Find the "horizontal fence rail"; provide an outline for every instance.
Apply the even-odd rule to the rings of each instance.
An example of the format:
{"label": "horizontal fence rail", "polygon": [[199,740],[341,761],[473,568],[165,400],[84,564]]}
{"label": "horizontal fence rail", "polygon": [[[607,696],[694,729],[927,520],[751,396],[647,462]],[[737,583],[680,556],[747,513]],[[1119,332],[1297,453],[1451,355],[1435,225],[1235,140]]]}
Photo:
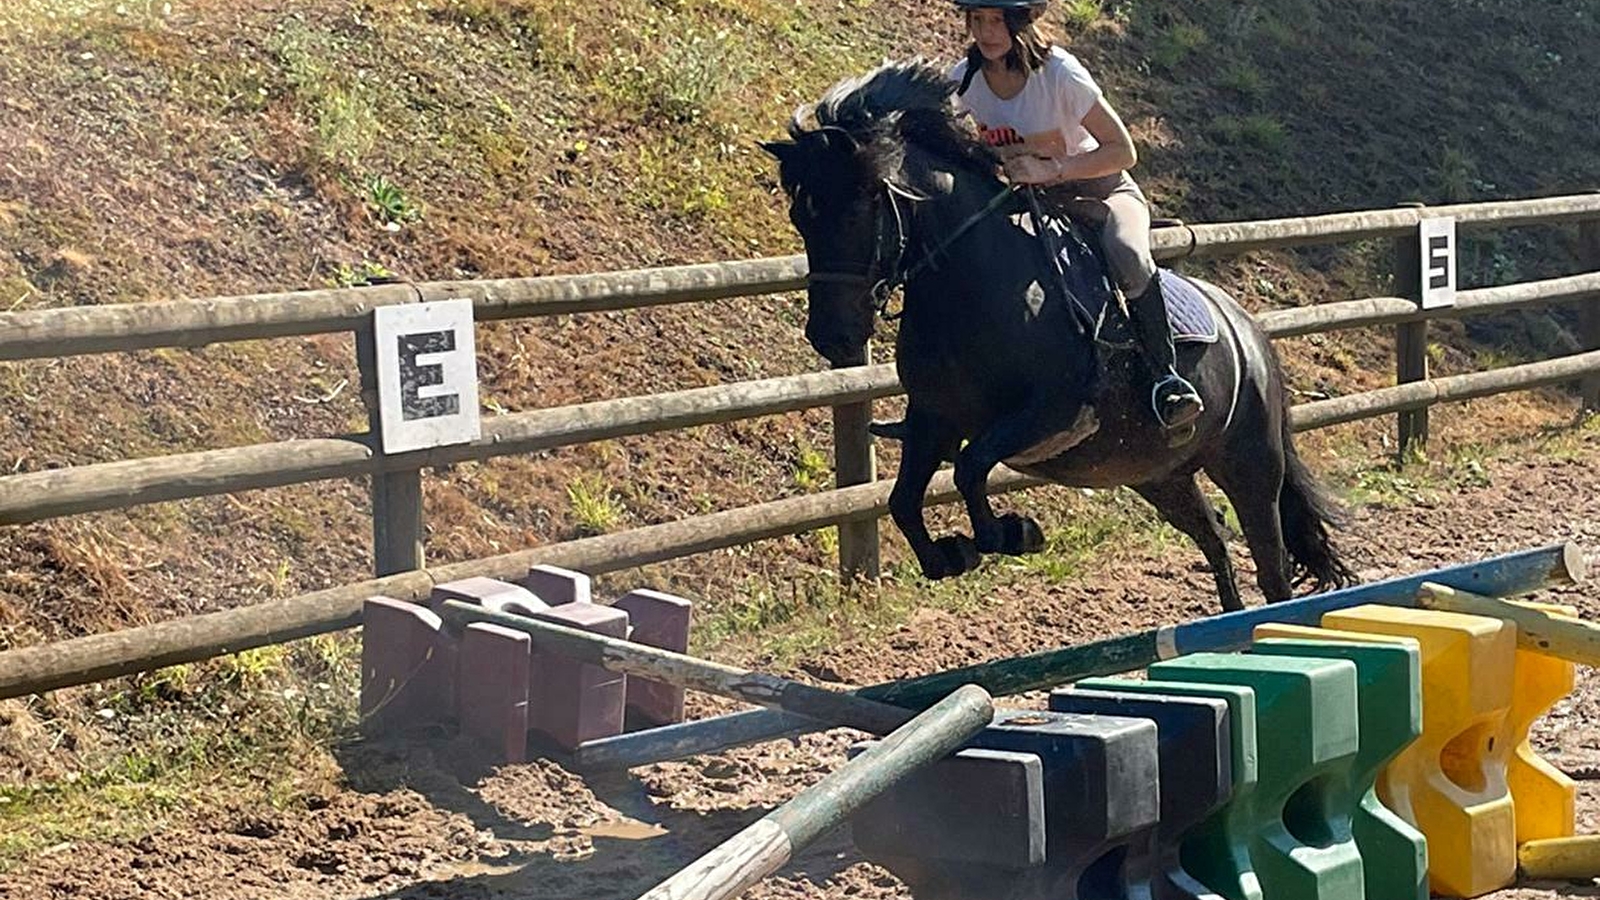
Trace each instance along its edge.
{"label": "horizontal fence rail", "polygon": [[[364,599],[379,594],[407,600],[425,600],[434,585],[476,576],[516,580],[537,564],[551,564],[601,575],[753,542],[886,515],[892,480],[777,501],[611,534],[420,570],[250,606],[0,653],[0,700],[154,669],[357,626]],[[1600,371],[1600,350],[1564,359],[1387,388],[1359,395],[1298,405],[1291,410],[1291,428],[1304,431],[1409,408],[1434,400],[1457,400],[1570,380],[1577,371]],[[1015,491],[1049,483],[1001,467],[989,481],[990,493]],[[960,499],[948,470],[937,474],[925,499],[927,505],[954,503]],[[1358,409],[1346,402],[1361,399]]]}
{"label": "horizontal fence rail", "polygon": [[1591,299],[1600,296],[1600,271],[1540,281],[1459,291],[1454,307],[1421,310],[1414,301],[1398,297],[1382,297],[1333,302],[1300,308],[1266,311],[1255,317],[1267,334],[1276,339],[1344,329],[1464,318],[1472,316],[1507,312],[1556,303]]}
{"label": "horizontal fence rail", "polygon": [[[593,442],[895,396],[903,392],[891,364],[883,364],[509,414],[484,420],[482,437],[473,443],[387,456],[374,452],[371,435],[295,440],[142,459],[102,463],[0,477],[0,525],[28,523],[61,516],[161,502],[495,458]],[[1600,272],[1557,279],[1461,292],[1455,307],[1423,311],[1404,298],[1375,298],[1263,313],[1257,319],[1270,337],[1285,337],[1339,329],[1495,313],[1600,294]]]}
{"label": "horizontal fence rail", "polygon": [[[482,321],[623,309],[796,290],[804,286],[806,265],[802,255],[742,261],[582,275],[457,282],[426,282],[203,299],[0,313],[0,361],[45,358],[350,331],[361,327],[374,307],[448,298],[472,298],[475,318]],[[1205,258],[1257,250],[1402,236],[1412,232],[1424,216],[1453,216],[1463,228],[1551,224],[1600,218],[1600,194],[1540,199],[1359,212],[1248,222],[1176,226],[1153,230],[1152,245],[1157,259]]]}
{"label": "horizontal fence rail", "polygon": [[[828,406],[865,411],[865,403],[902,392],[892,365],[875,365],[530,411],[485,419],[480,441],[415,453],[383,455],[370,434],[282,442],[27,473],[0,478],[0,525],[34,522],[58,516],[337,478],[369,476],[405,494],[423,468]],[[419,600],[436,584],[472,576],[519,578],[534,564],[547,563],[602,574],[829,526],[874,522],[886,514],[892,480],[865,484],[435,568],[416,562],[411,571],[278,601],[0,653],[0,699],[141,672],[358,625],[362,601],[376,594]],[[375,307],[447,298],[471,298],[478,321],[622,309],[793,290],[805,285],[803,256],[588,275],[464,282],[437,282],[0,314],[0,360],[21,360],[346,331],[364,335]],[[1397,326],[1406,338],[1402,356],[1420,354],[1426,322],[1582,300],[1580,335],[1586,353],[1438,379],[1404,367],[1394,387],[1296,405],[1291,411],[1291,427],[1300,432],[1387,414],[1423,416],[1430,405],[1582,380],[1585,401],[1600,406],[1600,271],[1522,284],[1460,291],[1452,308],[1422,310],[1414,297],[1379,297],[1265,312],[1256,319],[1271,337],[1282,338],[1354,327]],[[1271,248],[1385,238],[1401,247],[1424,217],[1451,216],[1465,229],[1581,222],[1579,251],[1586,264],[1600,270],[1600,194],[1521,201],[1370,211],[1267,221],[1169,227],[1153,233],[1157,258],[1206,257]],[[991,492],[1015,490],[1046,483],[1003,468],[990,481]],[[949,472],[939,473],[929,490],[927,504],[956,502]],[[867,455],[850,465],[873,471],[861,415],[848,442]],[[420,489],[410,511],[420,518]]]}
{"label": "horizontal fence rail", "polygon": [[1260,250],[1411,236],[1423,218],[1453,217],[1462,229],[1503,228],[1594,220],[1600,212],[1600,193],[1526,200],[1434,206],[1411,206],[1389,210],[1367,211],[1234,223],[1222,223],[1187,226],[1193,236],[1182,235],[1183,229],[1166,229],[1152,236],[1156,258],[1209,258]]}
{"label": "horizontal fence rail", "polygon": [[42,471],[0,478],[0,525],[30,522],[64,515],[337,478],[355,477],[533,452],[634,435],[660,432],[892,396],[901,392],[893,366],[884,364],[508,414],[483,420],[482,437],[475,442],[387,456],[375,452],[370,434],[340,438],[305,439]]}
{"label": "horizontal fence rail", "polygon": [[[736,509],[610,534],[416,571],[308,593],[291,598],[30,647],[0,652],[0,700],[142,672],[358,626],[363,602],[374,595],[424,602],[434,585],[476,576],[506,579],[522,578],[533,565],[548,564],[600,575],[781,536],[805,532],[842,522],[886,516],[893,480],[874,483]],[[925,499],[928,505],[954,503],[960,499],[949,471],[936,476]],[[1002,469],[989,479],[991,493],[1020,490],[1045,483]]]}

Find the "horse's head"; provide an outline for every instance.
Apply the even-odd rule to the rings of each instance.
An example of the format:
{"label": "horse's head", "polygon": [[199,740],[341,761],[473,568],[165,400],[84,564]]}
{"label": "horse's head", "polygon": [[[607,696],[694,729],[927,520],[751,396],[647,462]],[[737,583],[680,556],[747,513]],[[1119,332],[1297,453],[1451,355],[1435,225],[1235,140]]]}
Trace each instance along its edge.
{"label": "horse's head", "polygon": [[918,61],[885,65],[867,75],[839,82],[813,106],[801,107],[789,124],[790,141],[762,143],[762,147],[778,160],[780,181],[790,201],[789,218],[804,241],[809,268],[806,338],[819,353],[836,366],[860,362],[873,329],[875,312],[902,275],[914,204],[930,194],[950,191],[952,177],[925,162],[908,162],[908,158],[928,156],[908,152],[908,141],[915,135],[931,134],[958,148],[958,154],[982,154],[978,144],[964,144],[951,120],[948,99],[953,88],[940,71]]}
{"label": "horse's head", "polygon": [[779,161],[781,179],[790,202],[789,219],[802,237],[809,264],[806,338],[821,355],[837,366],[858,361],[874,327],[874,287],[886,285],[899,258],[898,236],[882,214],[886,189],[872,157],[850,133],[836,127],[798,133],[794,141],[764,145]]}

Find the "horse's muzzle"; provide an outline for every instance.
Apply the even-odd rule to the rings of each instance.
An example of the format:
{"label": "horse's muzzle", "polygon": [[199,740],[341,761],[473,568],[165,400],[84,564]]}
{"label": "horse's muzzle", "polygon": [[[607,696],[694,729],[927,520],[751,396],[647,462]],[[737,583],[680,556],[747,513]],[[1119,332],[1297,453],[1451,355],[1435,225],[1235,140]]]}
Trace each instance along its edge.
{"label": "horse's muzzle", "polygon": [[866,360],[866,345],[871,333],[864,337],[842,334],[836,329],[823,330],[808,328],[806,334],[807,340],[814,349],[835,368],[864,364]]}

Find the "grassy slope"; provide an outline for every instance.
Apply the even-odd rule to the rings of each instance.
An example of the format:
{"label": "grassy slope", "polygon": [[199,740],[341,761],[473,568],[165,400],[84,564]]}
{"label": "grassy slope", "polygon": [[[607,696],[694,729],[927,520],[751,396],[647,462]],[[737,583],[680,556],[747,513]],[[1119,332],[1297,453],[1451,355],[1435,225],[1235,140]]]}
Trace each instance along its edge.
{"label": "grassy slope", "polygon": [[[604,6],[552,0],[54,2],[20,0],[0,12],[0,308],[18,309],[319,287],[386,270],[423,280],[561,273],[796,251],[756,138],[779,134],[788,111],[836,79],[888,56],[953,48],[954,22],[942,5],[791,0],[629,0]],[[1590,147],[1599,2],[1562,0],[1529,12],[1487,2],[1107,4],[1066,4],[1077,50],[1108,88],[1145,151],[1140,175],[1162,211],[1196,221],[1591,189],[1600,179],[1600,160]],[[235,792],[227,766],[261,771],[261,799],[285,803],[335,774],[320,748],[351,725],[352,641],[334,638],[0,706],[1,817],[15,853],[84,830],[87,818],[136,830],[199,791]],[[82,517],[0,533],[0,648],[282,596],[364,576],[367,504],[361,484],[325,484]],[[350,340],[330,337],[0,366],[0,466],[14,472],[359,429]],[[808,413],[456,468],[427,477],[430,560],[450,561],[827,487],[827,415]],[[879,590],[841,588],[826,577],[831,530],[628,576],[705,598],[699,642],[724,654],[795,659],[842,631],[861,636],[902,616],[914,599],[959,607],[1019,579],[1069,579],[1096,545],[1136,554],[1173,538],[1126,496],[1036,492],[1057,554],[926,592],[889,542],[896,577]],[[812,369],[796,297],[483,327],[480,366],[489,413]],[[1360,247],[1224,261],[1206,269],[1258,309],[1382,291],[1385,247]],[[1383,423],[1311,439],[1313,459],[1359,498],[1402,496],[1471,475],[1472,448],[1408,474],[1373,467]],[[1386,339],[1350,334],[1284,345],[1295,388],[1339,394],[1388,382]],[[1463,370],[1561,344],[1560,319],[1537,313],[1436,330],[1440,369]],[[1469,243],[1465,278],[1482,284],[1572,270],[1564,232],[1536,230]],[[1441,415],[1445,437],[1525,430],[1565,406],[1552,395],[1483,404],[1474,420]],[[781,628],[783,640],[755,643],[745,636]]]}

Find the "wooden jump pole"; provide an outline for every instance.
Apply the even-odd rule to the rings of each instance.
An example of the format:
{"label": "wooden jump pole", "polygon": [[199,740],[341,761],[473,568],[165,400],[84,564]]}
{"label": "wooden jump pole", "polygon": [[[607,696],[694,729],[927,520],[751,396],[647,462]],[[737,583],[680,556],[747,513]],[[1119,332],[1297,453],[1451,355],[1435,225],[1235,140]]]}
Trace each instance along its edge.
{"label": "wooden jump pole", "polygon": [[1600,667],[1600,626],[1580,619],[1555,614],[1515,603],[1430,583],[1422,586],[1417,605],[1425,609],[1468,614],[1511,621],[1516,627],[1518,645],[1523,649],[1592,667]]}
{"label": "wooden jump pole", "polygon": [[535,649],[623,673],[792,712],[828,725],[852,727],[876,735],[884,735],[905,724],[916,712],[847,693],[831,691],[787,679],[504,612],[491,611],[475,604],[447,599],[435,608],[446,620],[459,627],[474,622],[488,622],[529,634]]}
{"label": "wooden jump pole", "polygon": [[[1326,612],[1371,603],[1416,607],[1419,590],[1427,582],[1485,594],[1513,596],[1581,581],[1586,573],[1581,551],[1575,544],[1561,543],[1287,601],[1110,638],[859,689],[857,695],[912,709],[923,708],[962,684],[977,684],[999,697],[1052,687],[1082,678],[1128,672],[1174,656],[1196,652],[1237,650],[1249,646],[1255,626],[1268,622],[1316,624]],[[595,770],[643,765],[811,731],[815,726],[793,716],[767,710],[746,711],[594,741],[579,747],[572,762],[581,769]]]}
{"label": "wooden jump pole", "polygon": [[864,804],[920,768],[957,749],[992,720],[993,708],[989,694],[973,684],[961,687],[857,757],[643,895],[641,900],[729,900],[790,861],[794,854],[837,825]]}
{"label": "wooden jump pole", "polygon": [[1600,876],[1600,835],[1579,835],[1567,837],[1528,841],[1518,846],[1518,864],[1523,877],[1540,880],[1587,880]]}

